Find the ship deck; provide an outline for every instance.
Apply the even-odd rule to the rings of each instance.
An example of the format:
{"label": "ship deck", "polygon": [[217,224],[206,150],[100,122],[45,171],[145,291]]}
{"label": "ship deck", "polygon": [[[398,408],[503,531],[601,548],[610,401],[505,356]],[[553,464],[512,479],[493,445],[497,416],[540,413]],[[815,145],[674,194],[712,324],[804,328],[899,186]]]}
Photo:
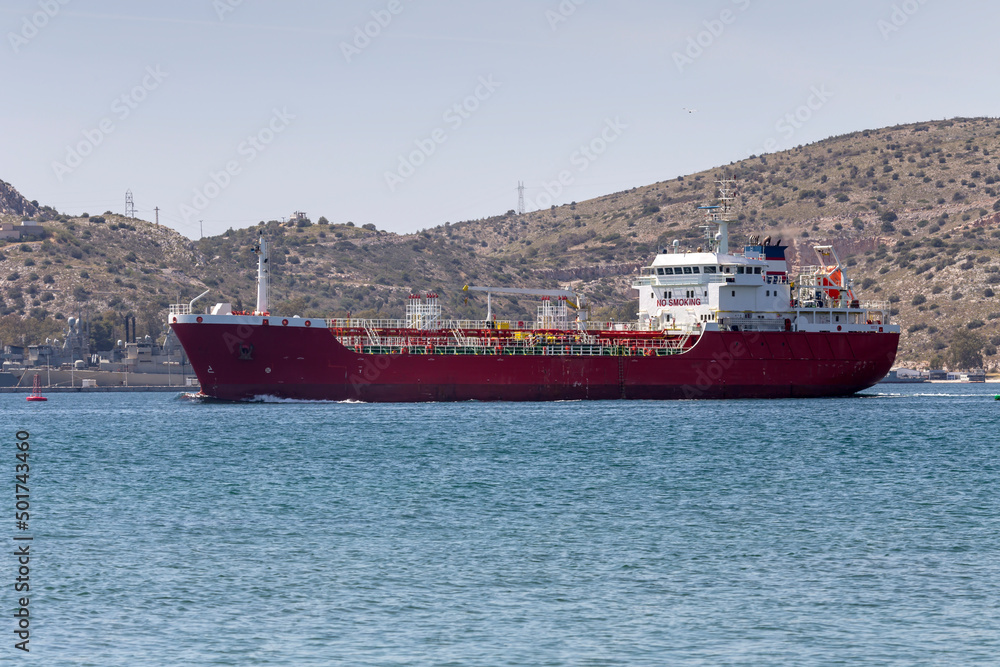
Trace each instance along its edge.
{"label": "ship deck", "polygon": [[606,328],[556,329],[542,329],[524,326],[512,328],[505,323],[458,323],[454,326],[429,329],[407,327],[400,322],[389,326],[373,326],[368,322],[331,321],[327,327],[338,341],[347,348],[368,354],[412,354],[475,355],[479,354],[605,356],[641,353],[660,356],[683,353],[697,341],[698,333],[683,331],[644,331],[604,322]]}

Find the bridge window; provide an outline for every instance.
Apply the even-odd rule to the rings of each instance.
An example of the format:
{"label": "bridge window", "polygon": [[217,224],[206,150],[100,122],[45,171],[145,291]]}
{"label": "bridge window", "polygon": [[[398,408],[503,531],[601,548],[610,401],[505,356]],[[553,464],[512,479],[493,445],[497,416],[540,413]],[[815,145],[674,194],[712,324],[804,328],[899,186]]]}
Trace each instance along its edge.
{"label": "bridge window", "polygon": [[700,274],[700,267],[696,267],[698,266],[692,268],[694,274]]}
{"label": "bridge window", "polygon": [[742,266],[738,266],[736,272],[738,274],[744,274],[744,267]]}
{"label": "bridge window", "polygon": [[754,274],[759,275],[761,274],[761,267],[754,267]]}
{"label": "bridge window", "polygon": [[714,274],[718,271],[716,266],[707,266],[705,267],[704,268],[704,273],[707,274]]}
{"label": "bridge window", "polygon": [[657,268],[656,271],[658,275],[664,275],[664,270],[661,268]]}
{"label": "bridge window", "polygon": [[683,273],[686,274],[692,274],[692,270],[691,267],[683,267]]}
{"label": "bridge window", "polygon": [[667,268],[663,269],[664,273],[664,275],[673,275],[674,271],[673,272],[673,268]]}

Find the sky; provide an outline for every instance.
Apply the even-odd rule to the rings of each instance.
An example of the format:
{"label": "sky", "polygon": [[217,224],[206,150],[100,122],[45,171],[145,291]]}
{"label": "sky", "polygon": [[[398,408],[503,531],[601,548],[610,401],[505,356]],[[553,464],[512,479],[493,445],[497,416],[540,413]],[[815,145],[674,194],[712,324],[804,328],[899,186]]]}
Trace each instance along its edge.
{"label": "sky", "polygon": [[314,221],[369,223],[400,234],[517,209],[519,183],[523,182],[526,211],[580,201],[859,130],[945,118],[1000,115],[994,32],[1000,21],[1000,6],[965,0],[841,0],[833,3],[780,0],[616,0],[361,0],[334,2],[315,0],[0,0],[0,176],[28,198],[70,214],[125,211],[125,191],[132,191],[137,217],[160,221],[192,239],[304,212]]}

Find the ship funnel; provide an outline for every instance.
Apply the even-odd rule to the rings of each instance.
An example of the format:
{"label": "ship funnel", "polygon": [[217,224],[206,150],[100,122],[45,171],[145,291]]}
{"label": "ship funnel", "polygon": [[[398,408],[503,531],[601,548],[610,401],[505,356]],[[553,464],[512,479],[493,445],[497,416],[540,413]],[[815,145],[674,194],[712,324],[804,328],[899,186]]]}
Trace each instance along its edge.
{"label": "ship funnel", "polygon": [[269,311],[268,295],[269,283],[269,273],[268,252],[266,240],[261,231],[258,242],[253,251],[258,255],[258,281],[256,313],[261,314]]}

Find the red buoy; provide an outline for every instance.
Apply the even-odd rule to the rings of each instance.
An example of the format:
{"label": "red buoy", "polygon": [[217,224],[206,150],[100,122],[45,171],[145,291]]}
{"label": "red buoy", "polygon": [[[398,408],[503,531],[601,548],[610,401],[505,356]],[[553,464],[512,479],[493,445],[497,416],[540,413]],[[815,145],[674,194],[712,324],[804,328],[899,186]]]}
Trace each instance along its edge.
{"label": "red buoy", "polygon": [[33,389],[30,395],[25,399],[30,402],[34,402],[47,401],[47,398],[41,395],[40,390],[40,382],[39,373],[34,374]]}

